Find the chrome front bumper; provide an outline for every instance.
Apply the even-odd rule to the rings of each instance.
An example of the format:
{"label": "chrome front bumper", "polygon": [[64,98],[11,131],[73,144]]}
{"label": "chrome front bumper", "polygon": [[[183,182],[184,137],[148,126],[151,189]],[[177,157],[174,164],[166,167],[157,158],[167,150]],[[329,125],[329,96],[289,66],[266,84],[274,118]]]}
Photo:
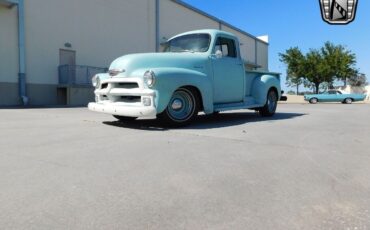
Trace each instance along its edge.
{"label": "chrome front bumper", "polygon": [[153,106],[130,106],[118,103],[89,103],[88,106],[89,110],[97,112],[107,113],[108,114],[124,116],[131,117],[155,117],[156,115],[156,108]]}
{"label": "chrome front bumper", "polygon": [[156,92],[150,89],[144,88],[142,80],[137,78],[113,78],[102,81],[99,87],[94,91],[95,95],[95,102],[89,103],[88,106],[89,110],[97,112],[130,117],[155,117],[157,113],[155,103]]}

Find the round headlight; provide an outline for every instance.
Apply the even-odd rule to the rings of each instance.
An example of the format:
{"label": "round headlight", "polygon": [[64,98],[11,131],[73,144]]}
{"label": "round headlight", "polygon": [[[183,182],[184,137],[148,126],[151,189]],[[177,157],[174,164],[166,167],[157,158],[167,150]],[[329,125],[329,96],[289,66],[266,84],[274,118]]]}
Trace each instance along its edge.
{"label": "round headlight", "polygon": [[92,79],[92,84],[95,88],[99,88],[100,84],[100,79],[98,75],[94,75]]}
{"label": "round headlight", "polygon": [[144,74],[144,80],[145,84],[149,87],[152,87],[155,83],[155,75],[153,71],[146,71]]}

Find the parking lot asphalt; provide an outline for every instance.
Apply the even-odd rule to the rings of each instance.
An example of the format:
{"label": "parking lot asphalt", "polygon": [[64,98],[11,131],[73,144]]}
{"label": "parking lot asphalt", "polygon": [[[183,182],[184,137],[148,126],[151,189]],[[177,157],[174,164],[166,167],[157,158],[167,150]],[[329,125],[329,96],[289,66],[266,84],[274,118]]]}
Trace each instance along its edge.
{"label": "parking lot asphalt", "polygon": [[274,118],[262,118],[249,110],[223,113],[217,116],[200,116],[192,126],[179,129],[163,129],[154,121],[140,120],[128,123],[120,123],[109,115],[94,113],[84,108],[0,109],[0,229],[170,229],[348,229],[370,229],[370,104],[354,104],[350,105],[334,104],[281,104]]}

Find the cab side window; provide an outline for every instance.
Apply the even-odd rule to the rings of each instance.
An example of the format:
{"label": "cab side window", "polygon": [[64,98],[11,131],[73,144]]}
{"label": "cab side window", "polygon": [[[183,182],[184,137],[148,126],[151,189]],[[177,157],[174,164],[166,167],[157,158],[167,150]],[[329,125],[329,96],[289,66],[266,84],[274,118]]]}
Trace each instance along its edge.
{"label": "cab side window", "polygon": [[218,50],[222,52],[223,56],[223,57],[227,57],[236,58],[237,56],[235,43],[233,39],[231,39],[219,37],[216,42],[215,51],[217,51]]}

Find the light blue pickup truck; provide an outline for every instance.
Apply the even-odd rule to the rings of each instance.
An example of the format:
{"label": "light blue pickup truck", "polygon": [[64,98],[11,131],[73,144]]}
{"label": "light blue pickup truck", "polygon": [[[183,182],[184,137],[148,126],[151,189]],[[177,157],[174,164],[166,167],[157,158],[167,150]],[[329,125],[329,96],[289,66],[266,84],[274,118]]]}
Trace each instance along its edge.
{"label": "light blue pickup truck", "polygon": [[243,109],[252,109],[258,111],[263,116],[271,116],[275,114],[278,100],[281,98],[280,75],[276,73],[252,71],[245,71],[244,62],[240,55],[238,38],[233,34],[217,30],[199,30],[180,34],[168,40],[162,53],[133,54],[123,56],[113,61],[108,72],[95,75],[92,80],[95,91],[95,102],[89,103],[88,108],[93,111],[107,113],[122,121],[135,119],[139,117],[156,117],[167,125],[176,126],[182,126],[190,123],[197,115],[199,111],[209,114],[230,110]]}

